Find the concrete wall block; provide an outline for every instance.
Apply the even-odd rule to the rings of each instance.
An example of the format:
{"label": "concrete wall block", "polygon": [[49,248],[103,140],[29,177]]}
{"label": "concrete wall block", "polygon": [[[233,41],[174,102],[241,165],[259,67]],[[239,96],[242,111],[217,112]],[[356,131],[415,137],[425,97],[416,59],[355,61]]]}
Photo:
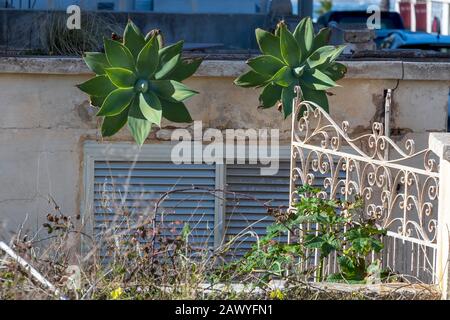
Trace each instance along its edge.
{"label": "concrete wall block", "polygon": [[24,75],[20,74],[10,75],[0,74],[0,86],[3,92],[0,102],[0,108],[3,112],[3,116],[0,119],[0,129],[4,129],[63,128],[72,128],[77,129],[82,128],[89,129],[96,128],[96,121],[93,108],[91,108],[87,96],[83,94],[74,86],[90,78],[87,76],[75,76],[71,77],[59,76],[54,76]]}
{"label": "concrete wall block", "polygon": [[48,200],[51,196],[59,205],[64,213],[72,216],[79,212],[79,189],[81,181],[80,165],[82,157],[80,138],[83,134],[83,130],[53,130],[43,129],[21,130],[2,130],[0,132],[0,161],[2,165],[0,171],[0,223],[4,227],[0,227],[0,234],[4,231],[10,231],[25,221],[28,215],[28,222],[24,225],[36,230],[43,224],[46,215],[54,210],[54,205]]}
{"label": "concrete wall block", "polygon": [[449,89],[450,83],[442,81],[400,81],[398,88],[394,91],[393,100],[393,110],[392,127],[412,132],[422,132],[447,131],[447,119],[449,99]]}

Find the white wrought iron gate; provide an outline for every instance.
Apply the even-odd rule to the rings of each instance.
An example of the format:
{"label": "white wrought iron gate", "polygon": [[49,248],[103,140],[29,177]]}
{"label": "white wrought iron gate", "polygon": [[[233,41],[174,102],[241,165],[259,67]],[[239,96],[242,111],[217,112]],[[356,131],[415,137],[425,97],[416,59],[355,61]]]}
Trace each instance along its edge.
{"label": "white wrought iron gate", "polygon": [[[439,158],[429,149],[417,151],[413,140],[407,140],[402,148],[385,134],[382,123],[373,123],[372,132],[353,137],[349,136],[349,122],[345,121],[339,125],[319,106],[311,102],[300,101],[299,94],[294,101],[294,109],[292,123],[290,201],[291,205],[297,200],[296,188],[300,184],[314,184],[318,175],[322,180],[322,196],[332,199],[351,200],[358,196],[364,199],[364,207],[361,214],[377,219],[379,226],[387,229],[388,233],[384,240],[385,248],[379,257],[383,266],[408,277],[413,281],[419,281],[427,283],[436,283],[437,226],[437,210],[439,190]],[[326,267],[329,273],[337,272],[335,257],[329,257]],[[310,263],[317,263],[318,252],[314,252]]]}

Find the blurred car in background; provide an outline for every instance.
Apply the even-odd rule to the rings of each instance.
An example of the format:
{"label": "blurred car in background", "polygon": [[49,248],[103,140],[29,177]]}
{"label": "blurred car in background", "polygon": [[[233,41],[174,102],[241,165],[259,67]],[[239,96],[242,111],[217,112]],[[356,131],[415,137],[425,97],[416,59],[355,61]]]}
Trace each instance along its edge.
{"label": "blurred car in background", "polygon": [[[320,27],[329,27],[331,23],[337,24],[344,29],[360,29],[367,28],[367,23],[368,19],[372,14],[365,11],[331,11],[318,18],[317,23]],[[405,30],[403,21],[399,13],[395,12],[381,12],[380,26],[381,28],[375,30],[376,34],[375,42],[378,48],[387,36],[388,37],[392,33],[399,30]]]}
{"label": "blurred car in background", "polygon": [[[380,29],[375,29],[376,37],[374,40],[378,48],[383,49],[412,49],[429,50],[443,52],[450,52],[450,36],[444,36],[436,33],[432,34],[424,32],[413,32],[405,29],[403,21],[399,13],[395,12],[381,12]],[[337,24],[341,29],[356,29],[367,28],[367,23],[368,19],[372,14],[365,11],[331,11],[318,18],[317,24],[321,27],[327,27],[333,24]]]}
{"label": "blurred car in background", "polygon": [[414,49],[427,50],[450,53],[450,36],[445,36],[437,34],[431,34],[423,32],[413,32],[405,30],[398,30],[393,32],[387,37],[383,41],[380,46],[383,49]]}

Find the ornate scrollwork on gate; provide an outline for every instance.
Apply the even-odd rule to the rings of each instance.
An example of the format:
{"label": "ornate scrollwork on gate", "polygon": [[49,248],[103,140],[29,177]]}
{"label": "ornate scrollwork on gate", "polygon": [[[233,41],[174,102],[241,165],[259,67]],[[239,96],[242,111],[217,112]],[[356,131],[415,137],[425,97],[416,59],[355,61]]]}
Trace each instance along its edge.
{"label": "ornate scrollwork on gate", "polygon": [[388,230],[391,235],[418,243],[433,246],[436,240],[437,206],[439,183],[438,179],[439,173],[438,158],[428,149],[416,151],[414,140],[407,139],[402,147],[385,134],[383,124],[375,122],[372,126],[372,131],[352,138],[349,134],[350,123],[346,121],[339,125],[319,106],[311,102],[301,100],[297,98],[294,103],[292,129],[291,204],[296,200],[296,185],[301,184],[320,185],[323,191],[321,196],[349,200],[356,196],[363,197],[365,206],[362,214],[376,218],[380,225]]}

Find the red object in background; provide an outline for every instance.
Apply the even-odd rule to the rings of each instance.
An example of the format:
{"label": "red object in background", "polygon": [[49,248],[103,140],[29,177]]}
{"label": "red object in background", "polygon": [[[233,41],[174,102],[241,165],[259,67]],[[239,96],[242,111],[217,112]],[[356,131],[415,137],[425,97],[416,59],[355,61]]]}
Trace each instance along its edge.
{"label": "red object in background", "polygon": [[400,2],[399,4],[400,14],[403,20],[405,28],[407,29],[411,29],[411,4],[408,2]]}
{"label": "red object in background", "polygon": [[439,34],[441,33],[440,29],[440,25],[441,23],[439,18],[435,16],[433,19],[432,26],[432,30],[430,30],[434,33],[439,33]]}
{"label": "red object in background", "polygon": [[419,3],[415,4],[415,8],[416,26],[416,31],[427,31],[427,7],[426,3]]}

